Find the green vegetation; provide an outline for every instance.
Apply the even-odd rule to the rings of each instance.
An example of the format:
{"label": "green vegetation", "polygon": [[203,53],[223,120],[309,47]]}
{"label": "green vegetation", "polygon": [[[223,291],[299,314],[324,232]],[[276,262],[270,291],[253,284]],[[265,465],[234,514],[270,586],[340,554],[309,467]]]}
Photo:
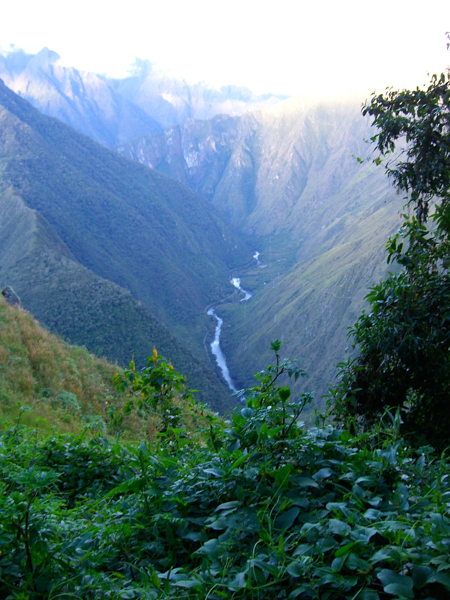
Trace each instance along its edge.
{"label": "green vegetation", "polygon": [[130,292],[96,275],[84,267],[76,260],[62,241],[40,215],[27,207],[22,199],[10,189],[0,196],[0,282],[11,282],[18,293],[24,306],[43,324],[53,332],[63,336],[70,343],[88,347],[90,351],[122,366],[128,365],[132,355],[138,367],[142,369],[154,347],[172,360],[176,368],[187,376],[191,387],[198,389],[200,400],[210,402],[213,408],[222,412],[233,407],[234,403],[213,366],[197,358],[159,322],[144,304],[136,301]]}
{"label": "green vegetation", "polygon": [[[44,334],[23,311],[0,302],[0,323],[3,327],[0,376],[4,427],[0,434],[0,593],[6,600],[104,599],[199,599],[402,600],[447,600],[450,592],[450,463],[445,452],[450,442],[448,421],[450,285],[449,138],[450,76],[435,77],[427,91],[393,92],[373,98],[364,111],[374,116],[380,131],[372,138],[381,154],[374,163],[395,152],[399,138],[406,136],[405,151],[387,168],[399,190],[410,193],[409,202],[415,212],[388,243],[389,258],[403,269],[370,289],[371,314],[363,313],[352,330],[358,356],[342,366],[342,383],[331,393],[330,410],[337,419],[315,412],[315,426],[306,429],[300,417],[313,400],[313,393],[298,393],[298,383],[306,372],[294,361],[281,358],[281,341],[272,342],[273,364],[256,373],[257,384],[240,392],[241,404],[226,421],[195,402],[185,379],[155,350],[141,371],[132,359],[128,369],[115,372],[113,392],[102,379],[113,367]],[[336,266],[360,246],[345,239],[346,217],[342,214],[323,234],[325,242],[342,235],[339,248],[328,247],[328,269]],[[35,411],[51,409],[71,434],[42,433],[42,416],[27,428],[22,422],[29,413],[19,398],[32,402]],[[323,256],[311,254],[306,272],[323,279]],[[101,394],[107,392],[103,424],[81,428],[99,413]],[[362,209],[364,218],[359,221],[361,243],[376,218]],[[24,209],[20,227],[35,224],[34,233],[46,230]],[[58,261],[76,264],[68,248],[61,246]],[[340,272],[346,287],[356,275],[356,266]],[[14,245],[3,256],[13,274],[18,259],[12,260]],[[32,256],[38,234],[27,240],[26,258]],[[50,274],[57,263],[54,254],[44,256]],[[295,284],[294,269],[285,275],[288,291]],[[286,294],[276,308],[282,313],[291,300]],[[140,435],[145,438],[139,445],[126,442]],[[262,275],[253,269],[254,282]]]}
{"label": "green vegetation", "polygon": [[10,284],[22,299],[23,305],[48,327],[70,340],[123,365],[128,363],[133,352],[142,367],[155,345],[189,377],[190,385],[199,390],[202,396],[223,412],[233,404],[212,359],[207,358],[203,341],[211,323],[204,312],[207,305],[222,298],[228,291],[230,270],[250,259],[252,251],[214,212],[210,204],[177,182],[142,166],[122,158],[56,120],[43,115],[0,83],[0,273],[2,284]]}
{"label": "green vegetation", "polygon": [[[172,128],[169,132],[142,137],[120,147],[119,152],[177,178],[203,196],[248,239],[252,249],[261,251],[260,264],[250,261],[232,272],[253,295],[249,303],[231,303],[226,293],[216,307],[224,321],[221,344],[235,382],[242,387],[251,385],[253,374],[270,361],[269,344],[275,338],[283,339],[283,349],[288,356],[301,356],[310,378],[297,382],[303,391],[315,389],[317,402],[335,380],[337,363],[345,354],[347,331],[366,305],[364,298],[368,286],[386,275],[387,269],[383,248],[387,237],[398,228],[398,212],[403,206],[382,171],[369,162],[358,164],[355,156],[366,156],[371,151],[363,141],[374,134],[368,119],[363,119],[358,104],[337,103],[306,105],[292,99],[271,108],[239,117],[216,117],[209,121],[190,121]],[[189,169],[187,163],[195,158],[195,166]]]}
{"label": "green vegetation", "polygon": [[43,329],[22,309],[9,307],[3,297],[0,297],[0,417],[3,424],[11,423],[21,414],[20,421],[35,426],[44,431],[54,431],[72,433],[79,433],[88,425],[106,434],[106,420],[105,401],[108,395],[118,399],[124,395],[114,388],[112,378],[118,369],[104,360],[97,359],[85,349],[72,347]]}
{"label": "green vegetation", "polygon": [[[359,424],[372,425],[387,407],[400,407],[405,431],[416,445],[428,443],[443,451],[449,445],[450,415],[448,404],[450,388],[450,192],[450,135],[448,123],[450,107],[450,77],[449,73],[434,77],[426,90],[396,92],[391,90],[384,95],[374,96],[364,111],[372,116],[379,132],[372,138],[380,155],[374,159],[377,164],[386,161],[387,172],[399,190],[406,193],[409,207],[414,213],[406,216],[402,228],[387,244],[389,261],[398,263],[403,269],[372,288],[367,297],[370,303],[370,312],[363,313],[352,331],[353,345],[359,349],[356,358],[342,366],[342,383],[335,393],[335,410],[341,417],[356,416]],[[400,154],[394,154],[399,140],[404,140]]]}
{"label": "green vegetation", "polygon": [[[434,458],[427,447],[413,452],[399,436],[400,417],[389,414],[387,424],[379,424],[375,434],[354,436],[347,430],[319,424],[306,432],[298,418],[301,407],[311,399],[306,395],[293,401],[283,376],[301,376],[301,370],[279,357],[280,342],[272,344],[277,361],[258,375],[258,384],[246,392],[246,407],[236,409],[229,423],[210,416],[203,428],[203,441],[196,441],[176,428],[151,444],[143,442],[137,447],[113,442],[100,435],[87,440],[83,435],[40,438],[18,423],[0,435],[0,465],[2,493],[0,497],[0,594],[7,600],[134,598],[176,599],[275,598],[371,600],[429,598],[444,600],[450,592],[449,519],[450,492],[447,460]],[[155,379],[138,376],[137,392]],[[149,364],[166,369],[155,355]]]}
{"label": "green vegetation", "polygon": [[[92,355],[84,348],[69,345],[44,329],[24,310],[8,306],[4,298],[0,295],[0,423],[3,428],[8,427],[13,423],[22,423],[35,428],[35,436],[52,432],[79,434],[85,430],[103,435],[120,436],[130,440],[151,439],[161,428],[160,422],[168,418],[168,403],[158,404],[152,412],[139,410],[131,414],[127,407],[130,403],[130,395],[125,386],[116,384],[129,372]],[[180,386],[187,381],[178,375],[170,365],[165,366],[172,375],[170,382],[177,378],[180,384],[170,393],[170,414],[177,415],[186,431],[193,435],[210,413],[209,409],[202,404],[195,404],[191,392],[187,396]],[[155,385],[158,385],[160,372]]]}

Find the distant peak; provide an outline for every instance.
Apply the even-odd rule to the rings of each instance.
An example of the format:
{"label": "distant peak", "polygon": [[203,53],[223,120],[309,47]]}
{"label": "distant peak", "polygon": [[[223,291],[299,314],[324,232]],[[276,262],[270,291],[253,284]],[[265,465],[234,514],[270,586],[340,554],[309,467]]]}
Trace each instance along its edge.
{"label": "distant peak", "polygon": [[60,60],[60,56],[55,52],[46,47],[44,47],[41,51],[34,55],[30,62],[31,63],[36,66],[41,66],[49,64],[53,64]]}

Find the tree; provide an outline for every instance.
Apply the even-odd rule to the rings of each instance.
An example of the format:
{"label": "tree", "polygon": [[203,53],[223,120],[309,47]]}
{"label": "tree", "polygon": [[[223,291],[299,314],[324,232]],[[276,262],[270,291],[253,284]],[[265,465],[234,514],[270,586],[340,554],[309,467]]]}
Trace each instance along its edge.
{"label": "tree", "polygon": [[441,450],[450,443],[450,267],[450,76],[448,72],[433,76],[427,89],[395,91],[390,89],[381,95],[373,95],[362,111],[364,115],[370,115],[378,131],[372,138],[377,152],[374,162],[385,166],[387,173],[399,191],[405,193],[407,213],[401,230],[387,242],[388,262],[397,262],[402,270],[371,288],[367,297],[371,310],[363,313],[350,333],[357,352],[356,358],[342,365],[340,383],[332,393],[331,408],[339,418],[355,417],[360,426],[372,426],[387,407],[400,408],[405,429],[416,444],[428,443]]}

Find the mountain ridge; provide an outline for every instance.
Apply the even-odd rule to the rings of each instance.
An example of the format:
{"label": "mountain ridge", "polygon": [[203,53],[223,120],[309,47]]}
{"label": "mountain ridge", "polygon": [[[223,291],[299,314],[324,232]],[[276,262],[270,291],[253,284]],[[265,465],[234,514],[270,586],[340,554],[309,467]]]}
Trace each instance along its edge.
{"label": "mountain ridge", "polygon": [[[251,259],[251,252],[229,227],[225,225],[204,200],[177,182],[135,163],[131,162],[104,148],[55,119],[42,115],[0,82],[0,194],[11,188],[29,207],[41,215],[76,260],[95,275],[125,288],[179,339],[198,362],[194,370],[201,371],[199,364],[209,363],[215,374],[217,370],[205,351],[203,339],[211,323],[204,313],[205,307],[228,292],[230,270],[239,263],[243,264]],[[215,381],[218,396],[229,396],[223,383]],[[211,374],[203,381],[208,388],[208,377],[213,381],[215,377]],[[46,293],[51,295],[51,285]]]}
{"label": "mountain ridge", "polygon": [[203,83],[191,84],[154,70],[148,61],[137,60],[134,69],[126,79],[114,79],[58,64],[59,55],[45,47],[35,55],[29,54],[18,48],[0,55],[0,76],[9,88],[30,102],[43,113],[60,119],[78,131],[87,135],[109,148],[147,133],[159,131],[190,118],[209,118],[215,114],[226,112],[238,114],[277,102],[282,98],[277,96],[255,96],[246,88],[226,86],[217,91]]}

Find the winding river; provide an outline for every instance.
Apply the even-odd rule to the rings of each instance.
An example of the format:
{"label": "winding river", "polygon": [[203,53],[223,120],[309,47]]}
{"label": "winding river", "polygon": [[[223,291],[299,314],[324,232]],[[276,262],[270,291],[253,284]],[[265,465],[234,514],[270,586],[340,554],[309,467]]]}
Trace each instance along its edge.
{"label": "winding river", "polygon": [[[214,339],[210,345],[212,353],[215,357],[217,363],[228,386],[233,392],[238,391],[231,379],[224,355],[220,347],[220,337],[223,320],[215,312],[211,307],[207,312],[208,315],[213,317],[217,322]],[[230,283],[239,291],[245,295],[240,301],[241,302],[248,301],[252,296],[252,294],[241,287],[241,279],[236,277],[230,280]],[[259,266],[260,263],[259,258],[260,253],[256,251],[253,257]]]}
{"label": "winding river", "polygon": [[207,314],[215,318],[217,322],[214,339],[212,343],[210,344],[212,352],[216,359],[216,361],[229,388],[234,392],[238,391],[237,390],[230,376],[228,366],[227,368],[226,360],[220,347],[220,338],[221,328],[224,320],[217,316],[217,315],[212,308],[207,311]]}

